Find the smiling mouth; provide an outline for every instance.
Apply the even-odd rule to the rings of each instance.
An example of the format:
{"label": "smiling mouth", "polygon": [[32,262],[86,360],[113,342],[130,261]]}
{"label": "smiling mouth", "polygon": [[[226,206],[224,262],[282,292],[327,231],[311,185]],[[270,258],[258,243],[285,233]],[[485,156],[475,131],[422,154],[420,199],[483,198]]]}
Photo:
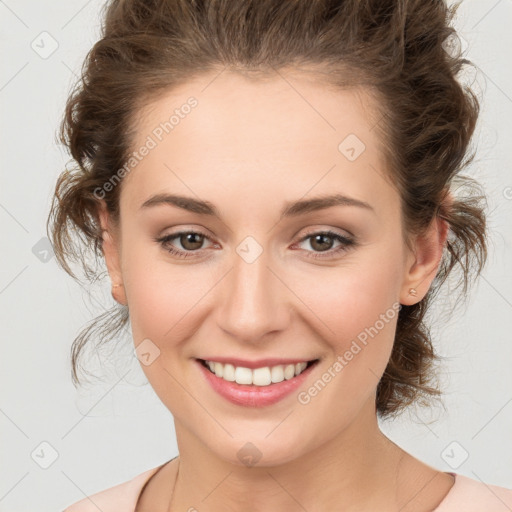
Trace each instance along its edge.
{"label": "smiling mouth", "polygon": [[209,371],[218,377],[226,381],[244,385],[266,386],[284,381],[293,379],[305,371],[312,366],[318,363],[319,359],[316,359],[306,362],[268,366],[252,369],[241,366],[235,366],[229,363],[225,364],[213,361],[198,359],[199,362]]}

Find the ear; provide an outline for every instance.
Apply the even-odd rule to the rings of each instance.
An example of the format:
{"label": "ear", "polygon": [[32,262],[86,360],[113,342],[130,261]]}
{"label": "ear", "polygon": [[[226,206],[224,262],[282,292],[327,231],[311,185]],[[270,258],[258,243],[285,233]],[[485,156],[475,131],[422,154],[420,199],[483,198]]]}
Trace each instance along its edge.
{"label": "ear", "polygon": [[[448,223],[437,215],[432,221],[426,232],[422,235],[417,236],[414,243],[414,253],[410,252],[407,259],[406,273],[402,285],[400,293],[400,303],[404,305],[412,305],[420,301],[427,293],[437,273],[443,254],[443,250],[445,246],[449,229]],[[448,204],[451,204],[453,197],[448,193],[447,200]],[[411,288],[417,291],[414,295],[410,293]]]}
{"label": "ear", "polygon": [[101,204],[99,208],[98,212],[102,233],[102,249],[108,271],[112,284],[112,297],[119,303],[125,305],[127,304],[122,274],[120,260],[120,236],[117,228],[114,224],[103,200],[101,200]]}

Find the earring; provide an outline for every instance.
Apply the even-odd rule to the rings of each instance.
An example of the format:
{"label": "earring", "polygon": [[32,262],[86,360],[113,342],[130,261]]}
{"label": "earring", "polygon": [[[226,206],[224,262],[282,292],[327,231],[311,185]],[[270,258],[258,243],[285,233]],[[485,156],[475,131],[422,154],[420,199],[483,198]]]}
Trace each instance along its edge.
{"label": "earring", "polygon": [[409,294],[415,297],[416,295],[417,297],[417,290],[413,288],[410,288],[409,290]]}
{"label": "earring", "polygon": [[112,288],[120,287],[118,286],[123,286],[123,284],[116,284],[112,286],[114,287]]}

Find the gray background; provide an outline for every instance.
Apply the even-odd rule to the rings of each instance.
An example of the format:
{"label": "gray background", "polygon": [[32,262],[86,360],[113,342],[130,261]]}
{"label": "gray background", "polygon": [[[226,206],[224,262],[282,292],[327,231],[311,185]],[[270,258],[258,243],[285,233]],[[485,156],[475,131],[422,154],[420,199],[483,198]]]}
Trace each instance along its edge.
{"label": "gray background", "polygon": [[[87,322],[113,304],[108,282],[90,289],[80,286],[58,267],[47,247],[45,223],[55,182],[69,158],[54,139],[66,97],[85,56],[99,35],[100,0],[70,0],[64,1],[0,0],[1,50],[0,102],[1,106],[1,164],[0,215],[2,242],[0,273],[0,296],[2,356],[0,360],[1,389],[0,412],[0,512],[57,511],[81,498],[127,480],[172,458],[177,452],[172,417],[146,382],[137,360],[131,358],[129,334],[116,350],[116,360],[103,356],[105,381],[77,391],[70,380],[69,348],[74,337]],[[489,196],[491,242],[489,263],[466,308],[441,323],[444,308],[441,303],[432,314],[439,321],[433,329],[436,346],[446,359],[441,372],[446,410],[438,407],[430,411],[414,409],[393,423],[382,423],[382,429],[400,446],[439,470],[457,472],[487,483],[512,487],[512,347],[510,332],[512,312],[512,181],[510,150],[512,135],[512,78],[510,54],[511,43],[512,0],[466,0],[460,9],[457,24],[469,57],[479,68],[475,86],[483,95],[482,113],[475,139],[479,153],[469,172],[482,182]],[[463,80],[474,80],[470,72]]]}

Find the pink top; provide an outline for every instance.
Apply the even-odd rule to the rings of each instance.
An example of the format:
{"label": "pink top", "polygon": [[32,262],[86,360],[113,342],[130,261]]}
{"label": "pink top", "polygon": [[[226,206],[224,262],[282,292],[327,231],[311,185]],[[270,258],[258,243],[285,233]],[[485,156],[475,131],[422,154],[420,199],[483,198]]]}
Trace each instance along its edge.
{"label": "pink top", "polygon": [[[455,482],[447,495],[434,512],[510,512],[512,508],[512,490],[497,486],[485,484],[468,477],[450,472],[455,478]],[[96,512],[100,510],[104,512],[134,512],[137,500],[145,484],[163,465],[143,472],[130,480],[92,495],[69,506],[62,512]]]}

